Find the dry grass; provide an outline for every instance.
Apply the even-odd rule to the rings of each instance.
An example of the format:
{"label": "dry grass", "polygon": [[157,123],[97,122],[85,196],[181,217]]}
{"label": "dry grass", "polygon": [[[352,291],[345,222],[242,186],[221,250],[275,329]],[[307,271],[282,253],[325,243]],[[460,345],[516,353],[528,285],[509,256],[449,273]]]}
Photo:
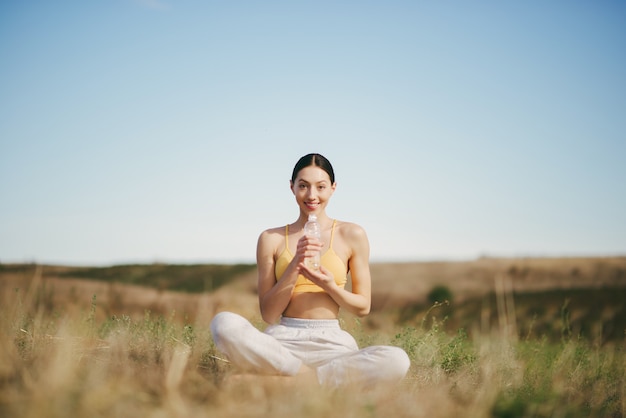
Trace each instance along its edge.
{"label": "dry grass", "polygon": [[[45,269],[26,275],[2,275],[0,292],[0,417],[113,417],[117,416],[172,417],[287,417],[428,417],[623,416],[626,411],[626,393],[624,339],[599,343],[568,333],[555,343],[546,338],[529,338],[519,333],[518,324],[523,323],[513,292],[517,273],[508,261],[494,268],[508,275],[486,277],[483,292],[495,291],[496,303],[484,309],[493,311],[496,321],[473,333],[462,329],[446,330],[445,304],[417,314],[416,322],[395,323],[398,306],[390,305],[374,313],[376,328],[349,316],[342,317],[343,326],[355,335],[361,345],[379,343],[401,345],[409,354],[413,364],[403,384],[364,392],[355,387],[335,392],[293,379],[254,378],[233,383],[231,366],[221,359],[212,342],[207,325],[214,312],[223,309],[237,310],[260,325],[254,293],[250,289],[250,277],[211,294],[180,294],[142,288],[117,286],[114,293],[108,283],[61,280],[45,276]],[[555,269],[557,262],[550,266],[531,265],[525,276],[552,277],[555,284],[572,273],[572,265]],[[618,269],[597,268],[597,259],[586,264],[578,260],[578,277],[588,280],[584,269],[614,277]],[[432,273],[444,270],[458,272],[445,277],[478,277],[474,270],[463,271],[457,263],[437,269],[421,266]],[[457,284],[441,275],[429,284],[449,284],[455,295],[471,285]],[[406,279],[399,273],[398,284]]]}

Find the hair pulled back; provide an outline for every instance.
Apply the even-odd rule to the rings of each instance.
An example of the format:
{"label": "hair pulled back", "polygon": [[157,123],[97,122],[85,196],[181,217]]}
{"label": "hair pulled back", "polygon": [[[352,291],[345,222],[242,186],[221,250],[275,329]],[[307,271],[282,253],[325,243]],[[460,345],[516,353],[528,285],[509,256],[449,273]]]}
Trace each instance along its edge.
{"label": "hair pulled back", "polygon": [[304,156],[299,159],[294,168],[292,173],[291,182],[295,182],[298,174],[302,169],[307,167],[312,166],[318,167],[322,169],[330,176],[331,183],[335,184],[335,177],[333,168],[329,160],[320,154],[315,153],[311,153]]}

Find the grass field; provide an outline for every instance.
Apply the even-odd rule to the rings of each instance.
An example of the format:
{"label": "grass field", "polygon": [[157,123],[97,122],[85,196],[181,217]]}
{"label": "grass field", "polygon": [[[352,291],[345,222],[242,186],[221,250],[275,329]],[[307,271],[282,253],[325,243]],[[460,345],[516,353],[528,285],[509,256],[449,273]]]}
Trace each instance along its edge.
{"label": "grass field", "polygon": [[[234,371],[215,349],[207,325],[215,312],[226,309],[242,313],[261,327],[254,288],[255,266],[120,266],[96,269],[43,266],[0,266],[0,416],[13,417],[189,417],[454,417],[623,417],[626,411],[625,344],[626,258],[509,260],[485,259],[460,263],[418,263],[374,265],[374,310],[370,316],[360,320],[347,314],[341,316],[342,326],[353,334],[361,346],[381,343],[402,346],[413,361],[407,378],[399,385],[364,392],[353,387],[334,392],[293,379],[259,377],[241,381],[231,379]],[[191,283],[191,289],[168,284],[169,273],[173,283]],[[157,270],[162,278],[153,283],[143,278],[155,276]]]}

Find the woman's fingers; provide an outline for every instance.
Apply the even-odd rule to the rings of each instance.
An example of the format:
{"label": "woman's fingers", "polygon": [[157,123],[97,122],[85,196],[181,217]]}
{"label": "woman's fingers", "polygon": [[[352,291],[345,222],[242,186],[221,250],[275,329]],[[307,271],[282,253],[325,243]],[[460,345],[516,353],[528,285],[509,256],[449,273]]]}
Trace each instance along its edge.
{"label": "woman's fingers", "polygon": [[317,239],[304,236],[298,241],[297,252],[299,253],[303,253],[304,256],[309,256],[313,255],[317,252],[321,251],[324,245],[321,241]]}

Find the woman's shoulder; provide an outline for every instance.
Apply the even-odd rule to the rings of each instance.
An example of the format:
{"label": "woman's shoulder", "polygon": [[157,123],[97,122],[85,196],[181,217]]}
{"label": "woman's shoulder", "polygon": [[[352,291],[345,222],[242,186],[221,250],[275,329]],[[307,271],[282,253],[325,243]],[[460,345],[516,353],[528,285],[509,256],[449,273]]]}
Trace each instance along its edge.
{"label": "woman's shoulder", "polygon": [[337,233],[341,235],[345,239],[351,240],[354,239],[360,240],[361,239],[367,239],[367,235],[364,228],[358,224],[351,222],[337,220],[336,226],[337,230]]}
{"label": "woman's shoulder", "polygon": [[369,241],[364,228],[357,224],[352,222],[337,221],[336,228],[336,238],[338,238],[333,245],[337,252],[346,254],[346,258],[348,261],[357,255],[361,256],[369,254]]}
{"label": "woman's shoulder", "polygon": [[267,229],[261,232],[258,238],[257,245],[257,251],[261,251],[259,254],[263,253],[268,255],[277,253],[279,248],[284,245],[285,239],[285,226],[281,227],[276,227]]}
{"label": "woman's shoulder", "polygon": [[276,239],[282,237],[284,238],[286,230],[286,226],[278,226],[280,227],[275,227],[269,228],[261,232],[259,239],[269,240]]}

